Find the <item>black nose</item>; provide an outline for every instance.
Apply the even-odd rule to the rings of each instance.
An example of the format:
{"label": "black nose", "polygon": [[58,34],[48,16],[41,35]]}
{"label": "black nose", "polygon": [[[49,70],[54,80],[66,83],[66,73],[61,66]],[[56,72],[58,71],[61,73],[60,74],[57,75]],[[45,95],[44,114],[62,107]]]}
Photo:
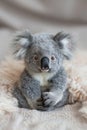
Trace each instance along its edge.
{"label": "black nose", "polygon": [[41,60],[41,69],[46,70],[50,69],[49,68],[49,58],[47,57],[43,57]]}

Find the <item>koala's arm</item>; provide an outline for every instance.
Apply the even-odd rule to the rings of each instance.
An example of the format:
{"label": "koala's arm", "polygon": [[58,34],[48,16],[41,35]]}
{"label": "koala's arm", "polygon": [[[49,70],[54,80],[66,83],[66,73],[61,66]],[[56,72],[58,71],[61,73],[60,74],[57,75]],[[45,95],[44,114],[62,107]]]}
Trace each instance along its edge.
{"label": "koala's arm", "polygon": [[[63,98],[65,99],[67,97],[68,93],[66,90],[67,90],[66,84],[67,82],[67,78],[66,73],[63,67],[60,68],[60,69],[54,77],[51,77],[53,78],[49,80],[50,85],[49,88],[50,89],[49,92],[45,92],[43,93],[43,97],[45,100],[44,104],[46,105],[44,106],[54,106],[58,104],[59,102],[61,105],[60,101],[64,99]],[[65,94],[66,97],[64,97]]]}
{"label": "koala's arm", "polygon": [[26,98],[28,103],[33,107],[33,103],[34,105],[37,99],[38,100],[40,97],[41,99],[41,93],[40,86],[39,82],[30,76],[26,70],[22,73],[19,85],[19,87],[22,93],[25,97]]}

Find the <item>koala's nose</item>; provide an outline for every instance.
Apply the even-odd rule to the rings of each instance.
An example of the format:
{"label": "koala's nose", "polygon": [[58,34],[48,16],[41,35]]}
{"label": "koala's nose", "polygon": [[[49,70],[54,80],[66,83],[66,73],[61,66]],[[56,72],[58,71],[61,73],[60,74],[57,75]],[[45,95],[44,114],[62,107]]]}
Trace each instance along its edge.
{"label": "koala's nose", "polygon": [[44,70],[49,70],[49,58],[47,57],[43,57],[41,60],[41,69]]}

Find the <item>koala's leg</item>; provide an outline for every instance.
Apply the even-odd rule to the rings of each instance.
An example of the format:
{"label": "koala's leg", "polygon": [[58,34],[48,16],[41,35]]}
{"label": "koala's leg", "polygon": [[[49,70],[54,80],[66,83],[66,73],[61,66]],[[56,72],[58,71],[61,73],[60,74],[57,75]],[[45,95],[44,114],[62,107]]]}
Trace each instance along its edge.
{"label": "koala's leg", "polygon": [[36,80],[30,75],[29,74],[26,70],[22,73],[19,85],[19,87],[22,93],[26,99],[28,103],[32,108],[33,109],[38,109],[38,107],[40,107],[37,102],[37,100],[41,98],[41,89],[39,81]]}
{"label": "koala's leg", "polygon": [[18,101],[18,107],[22,108],[26,108],[30,109],[31,107],[28,103],[26,99],[18,87],[16,83],[15,85],[16,85],[13,91],[13,95]]}
{"label": "koala's leg", "polygon": [[[61,67],[57,74],[49,81],[50,85],[50,87],[49,85],[50,91],[49,92],[45,92],[43,93],[44,103],[46,107],[48,106],[49,107],[53,107],[57,105],[57,106],[61,106],[65,104],[63,103],[65,103],[67,99],[68,93],[67,93],[64,91],[68,88],[66,88],[67,84],[67,78],[66,73],[63,68],[64,67]],[[65,97],[64,95],[65,93]]]}

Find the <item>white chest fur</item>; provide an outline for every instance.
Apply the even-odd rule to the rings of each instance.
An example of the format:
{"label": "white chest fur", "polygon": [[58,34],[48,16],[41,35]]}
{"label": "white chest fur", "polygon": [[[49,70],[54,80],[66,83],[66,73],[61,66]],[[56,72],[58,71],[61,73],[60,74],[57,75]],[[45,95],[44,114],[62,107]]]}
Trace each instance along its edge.
{"label": "white chest fur", "polygon": [[44,86],[48,86],[48,81],[53,75],[53,73],[35,73],[37,74],[33,74],[33,77],[41,83],[39,84],[43,87]]}

